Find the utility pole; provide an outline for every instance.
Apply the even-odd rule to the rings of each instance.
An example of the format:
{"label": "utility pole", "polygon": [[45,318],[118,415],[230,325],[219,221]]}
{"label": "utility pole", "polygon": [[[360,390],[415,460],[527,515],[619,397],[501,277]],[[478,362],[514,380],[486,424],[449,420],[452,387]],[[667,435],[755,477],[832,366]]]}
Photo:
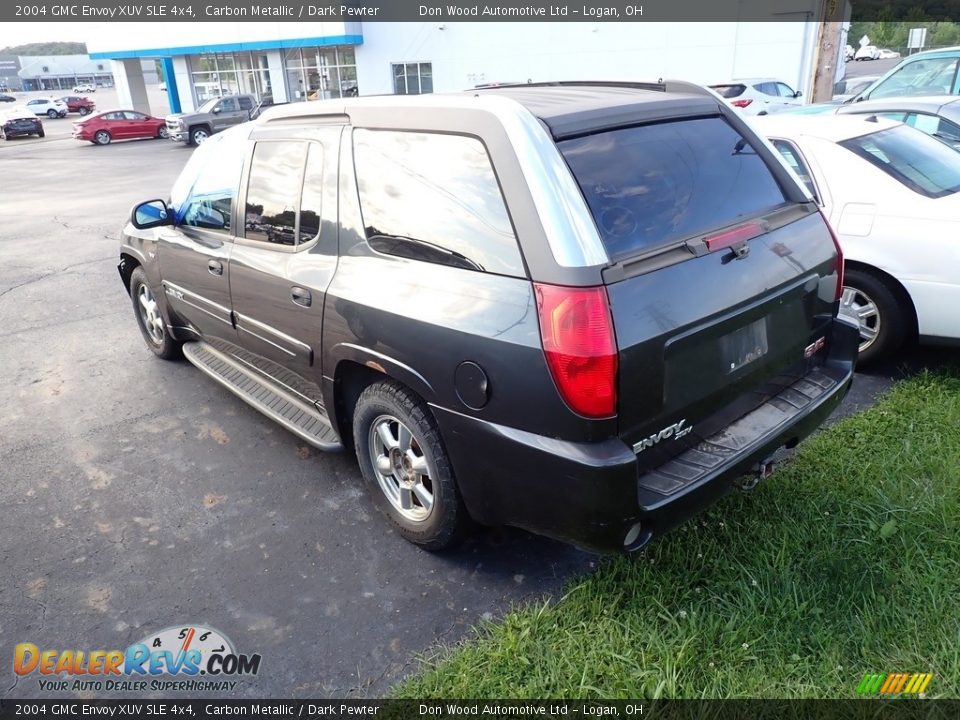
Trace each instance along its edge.
{"label": "utility pole", "polygon": [[842,25],[848,0],[821,0],[818,27],[818,43],[816,51],[813,82],[811,88],[810,101],[815,103],[829,101],[833,94],[837,62],[843,62],[839,46],[842,35]]}

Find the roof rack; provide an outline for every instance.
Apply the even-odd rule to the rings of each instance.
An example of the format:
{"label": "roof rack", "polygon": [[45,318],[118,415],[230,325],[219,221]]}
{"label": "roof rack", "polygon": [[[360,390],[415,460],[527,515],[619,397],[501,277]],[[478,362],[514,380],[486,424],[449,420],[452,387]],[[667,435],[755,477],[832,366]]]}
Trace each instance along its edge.
{"label": "roof rack", "polygon": [[715,93],[707,88],[687,81],[675,80],[665,80],[661,78],[654,82],[630,81],[559,81],[503,83],[494,86],[475,88],[479,90],[521,87],[612,87],[671,93],[685,93],[715,97]]}

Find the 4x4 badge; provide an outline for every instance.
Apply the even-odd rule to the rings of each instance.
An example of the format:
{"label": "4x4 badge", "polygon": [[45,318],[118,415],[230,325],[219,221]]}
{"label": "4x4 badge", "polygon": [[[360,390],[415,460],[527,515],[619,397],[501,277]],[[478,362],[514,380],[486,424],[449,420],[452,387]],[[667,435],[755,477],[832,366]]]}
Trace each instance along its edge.
{"label": "4x4 badge", "polygon": [[681,418],[681,420],[638,442],[633,445],[634,452],[638,454],[662,441],[671,437],[678,439],[692,431],[693,426],[684,427],[686,420]]}

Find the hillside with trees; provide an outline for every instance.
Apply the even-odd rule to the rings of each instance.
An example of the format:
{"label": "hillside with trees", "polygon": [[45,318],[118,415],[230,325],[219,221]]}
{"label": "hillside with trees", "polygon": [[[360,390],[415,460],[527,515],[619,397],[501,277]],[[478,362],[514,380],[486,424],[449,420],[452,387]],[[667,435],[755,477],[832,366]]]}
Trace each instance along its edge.
{"label": "hillside with trees", "polygon": [[0,51],[0,55],[38,56],[49,55],[69,55],[82,54],[86,55],[88,53],[86,44],[81,42],[43,42],[39,43],[31,43],[15,46],[6,47]]}

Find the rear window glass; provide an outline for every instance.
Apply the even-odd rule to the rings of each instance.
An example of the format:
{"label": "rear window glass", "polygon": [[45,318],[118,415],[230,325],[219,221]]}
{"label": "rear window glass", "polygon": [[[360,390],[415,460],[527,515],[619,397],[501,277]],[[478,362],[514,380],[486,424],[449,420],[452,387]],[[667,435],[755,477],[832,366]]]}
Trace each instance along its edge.
{"label": "rear window glass", "polygon": [[960,191],[960,154],[938,140],[907,126],[898,126],[875,133],[842,141],[840,145],[866,160],[917,193],[933,198],[943,197]]}
{"label": "rear window glass", "polygon": [[718,93],[722,97],[729,99],[741,95],[745,89],[745,85],[741,84],[733,84],[731,85],[721,85],[711,86],[711,89]]}
{"label": "rear window glass", "polygon": [[713,117],[654,124],[614,130],[560,142],[558,146],[571,169],[591,210],[608,253],[614,259],[621,259],[641,251],[732,224],[742,217],[753,215],[785,203],[785,197],[770,170],[753,146],[720,117]]}

